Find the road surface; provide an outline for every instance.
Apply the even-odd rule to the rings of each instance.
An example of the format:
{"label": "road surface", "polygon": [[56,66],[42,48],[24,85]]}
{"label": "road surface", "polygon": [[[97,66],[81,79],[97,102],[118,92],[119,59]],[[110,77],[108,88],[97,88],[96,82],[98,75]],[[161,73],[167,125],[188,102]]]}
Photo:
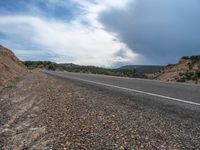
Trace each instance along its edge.
{"label": "road surface", "polygon": [[56,72],[46,71],[46,73],[55,76],[69,79],[78,81],[83,83],[97,86],[110,89],[111,90],[117,90],[118,92],[130,94],[134,97],[138,99],[149,101],[152,101],[170,105],[176,105],[198,111],[200,111],[200,86],[196,85],[183,84],[177,83],[170,83],[152,80],[129,78],[117,77],[100,75],[86,74],[78,73],[60,72]]}

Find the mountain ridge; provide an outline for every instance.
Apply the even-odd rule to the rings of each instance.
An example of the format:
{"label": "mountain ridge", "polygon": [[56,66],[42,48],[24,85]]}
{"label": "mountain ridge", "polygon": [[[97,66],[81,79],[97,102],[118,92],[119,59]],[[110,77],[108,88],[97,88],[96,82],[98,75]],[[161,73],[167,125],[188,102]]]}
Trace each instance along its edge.
{"label": "mountain ridge", "polygon": [[117,69],[134,69],[139,72],[141,73],[148,74],[156,73],[157,72],[161,70],[159,69],[161,69],[165,66],[159,65],[125,65],[127,66],[123,66]]}

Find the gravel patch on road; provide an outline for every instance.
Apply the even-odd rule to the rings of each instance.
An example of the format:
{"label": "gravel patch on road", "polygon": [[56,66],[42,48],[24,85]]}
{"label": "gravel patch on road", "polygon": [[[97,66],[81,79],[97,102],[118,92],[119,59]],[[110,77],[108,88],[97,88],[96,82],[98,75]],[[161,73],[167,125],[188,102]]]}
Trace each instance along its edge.
{"label": "gravel patch on road", "polygon": [[178,114],[170,112],[157,106],[148,105],[148,103],[141,102],[132,96],[123,95],[113,91],[81,83],[74,81],[55,78],[38,72],[35,72],[26,76],[19,83],[1,91],[0,96],[0,149],[67,149],[84,149],[88,150],[99,149],[118,149],[122,150],[145,149],[156,149],[160,150],[165,149],[200,149],[200,120],[189,115],[183,117]]}

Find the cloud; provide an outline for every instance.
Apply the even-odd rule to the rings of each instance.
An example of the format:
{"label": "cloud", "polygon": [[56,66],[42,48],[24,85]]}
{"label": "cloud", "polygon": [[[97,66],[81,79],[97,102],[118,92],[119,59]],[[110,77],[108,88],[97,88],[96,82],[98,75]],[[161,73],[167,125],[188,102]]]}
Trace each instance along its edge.
{"label": "cloud", "polygon": [[[199,31],[200,22],[198,18],[200,18],[200,2],[197,0],[186,1],[178,0],[167,0],[163,1],[157,0],[100,0],[48,0],[44,1],[40,0],[30,0],[29,2],[22,0],[18,3],[14,0],[0,1],[0,43],[13,49],[21,59],[34,59],[38,58],[51,60],[59,62],[71,62],[86,65],[94,65],[111,67],[112,66],[128,64],[164,64],[176,62],[181,56],[199,54],[200,50],[200,29]],[[37,56],[39,51],[41,51],[41,57]]]}
{"label": "cloud", "polygon": [[[18,56],[23,59],[34,59],[38,56],[38,52],[41,51],[41,56],[38,58],[48,59],[60,62],[70,62],[85,65],[93,65],[111,67],[118,63],[123,64],[128,62],[133,63],[140,63],[140,56],[129,49],[126,44],[117,39],[115,33],[107,32],[102,24],[97,19],[102,12],[113,8],[118,9],[124,9],[127,2],[119,0],[119,2],[102,0],[101,2],[97,2],[74,0],[73,1],[67,0],[57,1],[59,0],[48,0],[48,7],[64,6],[66,10],[69,7],[68,2],[72,5],[76,5],[82,12],[74,12],[78,14],[72,17],[74,18],[66,21],[56,16],[47,17],[42,11],[44,11],[38,5],[38,0],[33,4],[38,10],[37,15],[31,14],[25,15],[20,13],[15,15],[4,14],[0,16],[0,32],[2,35],[6,35],[7,38],[0,37],[0,40],[9,47],[13,48]],[[114,54],[120,50],[121,50],[125,53],[124,57],[119,57]],[[50,8],[54,10],[58,8]]]}
{"label": "cloud", "polygon": [[200,29],[199,31],[200,23],[200,1],[196,0],[185,1],[179,0],[135,0],[131,3],[125,9],[121,10],[113,8],[106,11],[103,11],[99,17],[99,21],[105,26],[107,31],[117,33],[118,38],[128,46],[131,50],[144,56],[149,63],[153,64],[157,64],[161,63],[164,64],[176,62],[181,56],[186,55],[192,55],[200,53]]}

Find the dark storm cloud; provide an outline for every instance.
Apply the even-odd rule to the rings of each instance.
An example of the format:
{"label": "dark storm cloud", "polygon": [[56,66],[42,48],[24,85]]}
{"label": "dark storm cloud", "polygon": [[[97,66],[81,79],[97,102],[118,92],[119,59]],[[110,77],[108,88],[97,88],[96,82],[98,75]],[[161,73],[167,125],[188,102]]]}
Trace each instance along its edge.
{"label": "dark storm cloud", "polygon": [[189,55],[200,54],[200,0],[135,0],[135,3],[130,3],[127,9],[123,11],[119,10],[112,10],[102,13],[99,19],[105,26],[108,31],[116,32],[121,40],[127,44],[133,51],[143,55],[148,59],[150,63],[161,63],[163,64],[175,62],[183,55]]}

